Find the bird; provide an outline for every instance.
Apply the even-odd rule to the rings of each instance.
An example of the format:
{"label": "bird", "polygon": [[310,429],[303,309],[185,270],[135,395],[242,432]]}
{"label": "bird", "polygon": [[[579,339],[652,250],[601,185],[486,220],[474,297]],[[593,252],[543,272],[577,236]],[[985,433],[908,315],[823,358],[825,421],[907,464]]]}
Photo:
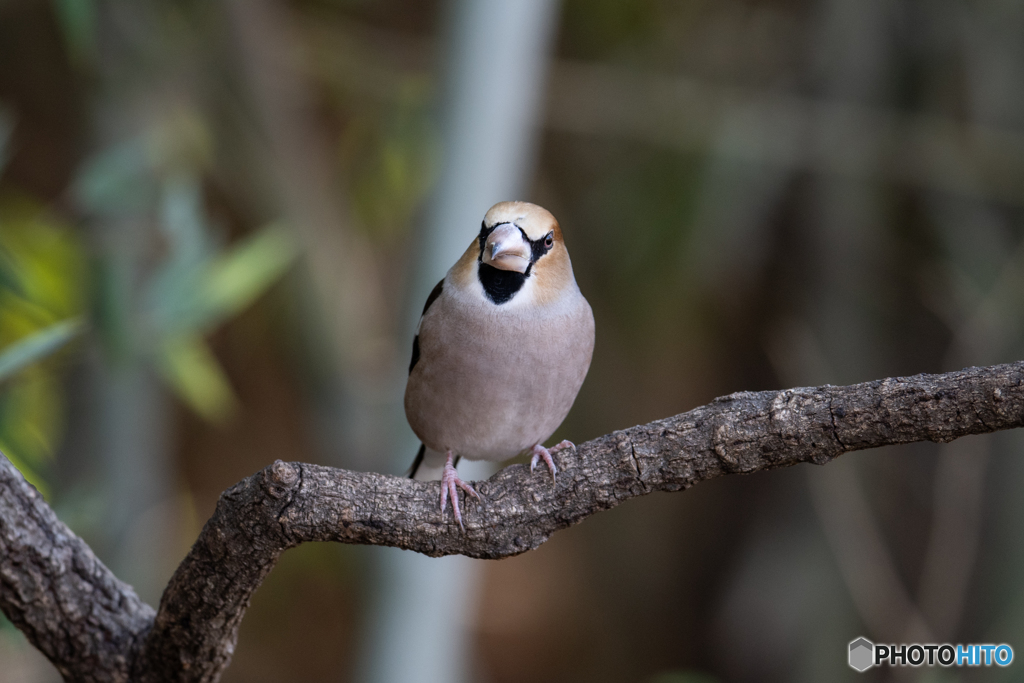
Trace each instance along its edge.
{"label": "bird", "polygon": [[551,454],[574,445],[566,440],[549,449],[543,446],[567,416],[590,368],[595,342],[595,325],[592,309],[578,287],[558,220],[543,207],[518,200],[497,203],[485,213],[478,235],[428,296],[414,336],[404,403],[407,421],[422,443],[408,476],[416,480],[441,481],[440,506],[443,520],[449,495],[455,519],[464,530],[457,489],[480,500],[480,495],[457,475],[459,458],[500,462],[529,452],[531,473],[543,459],[555,483],[556,467]]}

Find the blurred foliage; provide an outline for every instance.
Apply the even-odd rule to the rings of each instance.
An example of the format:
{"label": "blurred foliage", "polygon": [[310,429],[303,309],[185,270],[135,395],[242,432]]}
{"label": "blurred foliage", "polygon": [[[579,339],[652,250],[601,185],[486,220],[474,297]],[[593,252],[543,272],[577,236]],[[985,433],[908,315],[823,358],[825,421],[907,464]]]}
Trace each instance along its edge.
{"label": "blurred foliage", "polygon": [[80,332],[82,322],[78,319],[73,319],[60,322],[32,334],[12,344],[0,352],[0,383],[29,365],[47,356],[57,350]]}
{"label": "blurred foliage", "polygon": [[[44,474],[61,436],[64,405],[56,367],[53,362],[34,364],[57,350],[79,331],[85,281],[84,251],[71,229],[29,197],[12,191],[0,194],[0,449],[37,489],[48,494]],[[7,148],[13,129],[13,118],[0,109],[0,173],[7,159]]]}
{"label": "blurred foliage", "polygon": [[[109,145],[85,160],[75,181],[73,191],[80,205],[87,213],[103,220],[110,220],[123,216],[144,217],[159,210],[181,213],[191,209],[181,202],[198,201],[179,194],[196,191],[188,187],[212,162],[213,142],[208,125],[198,111],[191,107],[182,105],[175,107],[148,126],[142,134]],[[198,241],[201,227],[182,237]],[[169,195],[160,206],[161,189],[166,182]],[[189,220],[169,213],[164,220],[176,221]],[[164,228],[181,234],[182,228],[176,224]]]}
{"label": "blurred foliage", "polygon": [[[149,358],[183,401],[206,419],[219,422],[231,415],[237,403],[225,373],[202,337],[250,305],[294,261],[295,249],[285,230],[272,225],[227,249],[210,222],[203,201],[200,174],[211,156],[210,139],[204,123],[194,111],[176,110],[141,136],[109,147],[85,162],[73,189],[81,207],[100,225],[122,221],[156,221],[165,244],[164,253],[137,293],[132,274],[120,272],[116,248],[91,260],[95,278],[89,278],[89,258],[74,229],[24,193],[6,189],[0,196],[0,448],[37,488],[46,493],[45,468],[60,440],[64,406],[60,368],[52,362],[36,363],[64,345],[81,330],[90,290],[95,293],[94,316],[112,363],[137,355]],[[10,116],[0,117],[0,161],[6,158],[6,143],[13,128]],[[91,12],[66,1],[66,12]],[[74,14],[75,22],[89,22],[88,16]]]}
{"label": "blurred foliage", "polygon": [[207,255],[196,263],[195,274],[176,274],[170,263],[159,282],[165,287],[154,286],[152,308],[156,331],[161,340],[156,353],[159,369],[181,398],[202,416],[213,421],[220,421],[229,416],[235,408],[236,401],[227,379],[217,360],[199,335],[214,328],[245,308],[285,271],[295,256],[295,249],[288,235],[280,228],[271,226],[248,238],[232,249],[216,255]]}
{"label": "blurred foliage", "polygon": [[94,0],[53,0],[55,12],[68,47],[71,62],[80,67],[86,66],[94,62],[97,50],[96,37],[97,12]]}
{"label": "blurred foliage", "polygon": [[[366,51],[376,51],[371,35],[364,35],[346,21],[339,22],[320,7],[309,25],[309,70],[328,97],[332,112],[340,124],[337,162],[359,224],[377,240],[389,245],[412,229],[416,214],[435,181],[441,159],[440,139],[435,112],[436,81],[429,73],[402,68],[419,50],[404,49],[381,53],[387,64],[364,59]],[[373,8],[379,13],[387,3],[375,2],[349,8],[359,12]]]}
{"label": "blurred foliage", "polygon": [[183,401],[203,417],[215,422],[220,422],[229,417],[235,412],[237,402],[227,378],[210,349],[200,338],[192,335],[180,334],[163,341],[157,349],[158,369]]}
{"label": "blurred foliage", "polygon": [[429,110],[431,91],[427,82],[411,78],[402,84],[396,98],[383,112],[368,112],[353,118],[341,138],[341,157],[351,175],[351,192],[355,208],[362,223],[380,238],[393,239],[407,230],[411,219],[435,180],[440,154],[439,143]]}
{"label": "blurred foliage", "polygon": [[0,448],[39,490],[47,492],[44,476],[46,466],[60,440],[64,408],[59,369],[53,362],[32,364],[65,344],[80,328],[79,318],[85,306],[86,274],[84,251],[73,230],[33,201],[21,195],[5,194],[0,197],[0,383]]}
{"label": "blurred foliage", "polygon": [[[203,195],[202,173],[213,155],[209,129],[197,111],[179,108],[139,137],[107,147],[85,163],[75,185],[78,202],[99,222],[155,223],[163,245],[161,257],[144,273],[124,273],[115,251],[101,255],[97,308],[99,326],[112,360],[118,362],[139,356],[151,358],[172,389],[190,407],[206,419],[219,423],[235,412],[237,401],[226,375],[202,336],[243,310],[284,273],[297,253],[285,230],[271,225],[231,247],[223,247],[224,233],[210,220]],[[142,279],[135,294],[132,278]]]}

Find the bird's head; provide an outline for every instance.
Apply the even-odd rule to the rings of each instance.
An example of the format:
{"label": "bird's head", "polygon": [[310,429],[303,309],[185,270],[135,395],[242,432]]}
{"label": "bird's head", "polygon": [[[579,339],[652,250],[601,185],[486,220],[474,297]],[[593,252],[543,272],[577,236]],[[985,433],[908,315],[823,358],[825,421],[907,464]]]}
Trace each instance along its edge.
{"label": "bird's head", "polygon": [[491,302],[501,305],[515,298],[522,299],[520,292],[528,299],[538,303],[555,299],[561,292],[577,288],[559,224],[552,214],[542,207],[526,202],[513,201],[497,203],[485,215],[477,241],[466,253],[460,263],[467,272],[471,267]]}
{"label": "bird's head", "polygon": [[551,213],[539,206],[524,202],[502,202],[492,207],[484,217],[479,237],[480,249],[479,261],[498,269],[526,274],[558,261],[565,252],[564,244],[559,224]]}
{"label": "bird's head", "polygon": [[[558,222],[547,209],[525,202],[502,202],[489,208],[480,226],[478,258],[480,279],[487,290],[488,272],[491,279],[519,288],[525,285],[525,280],[532,281],[529,290],[537,290],[533,295],[543,299],[550,298],[566,287],[575,287],[571,266]],[[489,271],[493,267],[500,272]]]}

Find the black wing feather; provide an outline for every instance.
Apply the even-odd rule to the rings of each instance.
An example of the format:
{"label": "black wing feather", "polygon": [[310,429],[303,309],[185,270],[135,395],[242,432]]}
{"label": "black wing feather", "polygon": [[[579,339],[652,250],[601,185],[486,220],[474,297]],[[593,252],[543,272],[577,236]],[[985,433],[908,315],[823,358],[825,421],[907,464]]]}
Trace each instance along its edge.
{"label": "black wing feather", "polygon": [[[428,296],[421,315],[425,315],[427,311],[432,304],[442,293],[444,280],[442,279],[436,285]],[[410,375],[420,357],[420,352],[418,334],[414,338],[413,343],[411,360],[409,370]]]}
{"label": "black wing feather", "polygon": [[[407,474],[407,478],[414,479],[417,472],[424,460],[426,448],[424,444],[421,444],[413,463]],[[453,466],[457,467],[461,459],[461,455],[456,455],[453,459]]]}
{"label": "black wing feather", "polygon": [[416,474],[424,459],[425,455],[425,445],[421,444],[413,463],[408,473],[407,478],[414,479]]}
{"label": "black wing feather", "polygon": [[441,279],[435,286],[427,297],[421,316],[425,314],[434,301],[442,294],[444,279]]}

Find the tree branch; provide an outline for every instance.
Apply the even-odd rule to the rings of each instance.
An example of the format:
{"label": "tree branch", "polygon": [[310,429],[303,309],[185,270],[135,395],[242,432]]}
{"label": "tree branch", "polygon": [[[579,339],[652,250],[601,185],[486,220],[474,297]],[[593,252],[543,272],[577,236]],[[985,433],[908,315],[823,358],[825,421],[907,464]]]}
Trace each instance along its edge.
{"label": "tree branch", "polygon": [[167,587],[157,616],[98,562],[86,546],[65,528],[5,459],[0,458],[0,607],[69,679],[121,682],[130,670],[134,681],[216,681],[230,660],[248,600],[284,550],[310,540],[396,546],[435,556],[461,554],[481,558],[503,558],[536,548],[557,531],[630,498],[657,491],[676,491],[721,475],[773,469],[803,462],[823,464],[848,451],[927,440],[940,442],[1024,425],[1024,362],[949,373],[887,379],[844,387],[828,386],[730,395],[681,415],[609,434],[554,456],[560,471],[555,485],[546,474],[533,474],[523,465],[511,465],[476,487],[485,500],[464,502],[465,532],[438,508],[438,484],[373,473],[358,473],[310,464],[277,462],[225,491],[213,515]]}
{"label": "tree branch", "polygon": [[0,455],[0,609],[55,666],[67,681],[129,681],[132,662],[154,620],[154,610],[139,599],[132,588],[117,579],[95,556],[89,547],[60,521],[38,492],[28,483],[6,458]]}

